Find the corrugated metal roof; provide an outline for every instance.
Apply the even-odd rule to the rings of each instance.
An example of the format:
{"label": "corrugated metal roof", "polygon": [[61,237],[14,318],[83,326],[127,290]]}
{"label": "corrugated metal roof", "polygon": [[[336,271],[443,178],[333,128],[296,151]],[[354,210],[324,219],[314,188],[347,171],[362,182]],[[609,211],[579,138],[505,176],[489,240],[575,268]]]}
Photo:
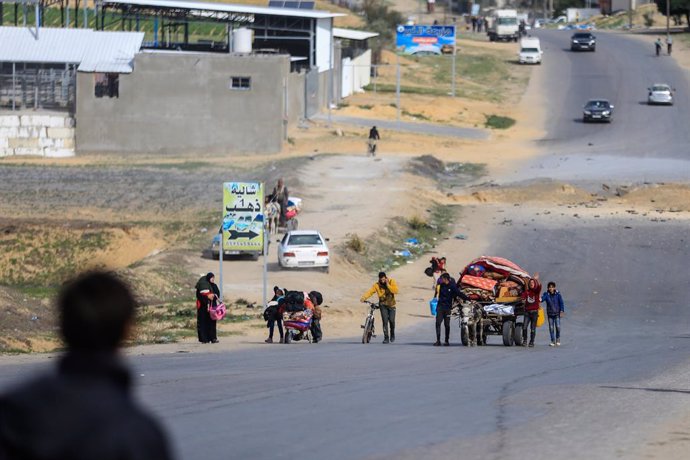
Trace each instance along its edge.
{"label": "corrugated metal roof", "polygon": [[89,72],[107,72],[128,73],[132,72],[132,60],[141,47],[144,37],[144,32],[104,32],[85,29],[40,28],[37,33],[35,28],[13,27],[0,27],[0,61],[11,62],[42,63],[62,64],[61,63],[79,64],[78,70]]}
{"label": "corrugated metal roof", "polygon": [[91,46],[88,47],[85,55],[78,69],[79,71],[88,72],[98,72],[129,73],[133,71],[132,61],[141,48],[144,37],[144,32],[105,32],[99,31],[94,33],[94,40]]}
{"label": "corrugated metal roof", "polygon": [[251,5],[243,5],[189,1],[167,0],[106,0],[103,4],[112,6],[117,5],[127,5],[148,6],[160,8],[199,10],[245,14],[259,14],[275,16],[280,16],[297,17],[319,19],[332,18],[347,15],[340,13],[332,13],[327,11],[313,10],[306,10],[285,8],[263,7]]}
{"label": "corrugated metal roof", "polygon": [[68,63],[77,64],[81,62],[93,32],[87,29],[65,29],[43,28],[38,29],[23,27],[0,27],[0,61],[36,63]]}
{"label": "corrugated metal roof", "polygon": [[353,40],[366,40],[377,36],[380,34],[373,32],[363,31],[348,29],[339,28],[333,27],[333,36],[336,38],[348,39]]}

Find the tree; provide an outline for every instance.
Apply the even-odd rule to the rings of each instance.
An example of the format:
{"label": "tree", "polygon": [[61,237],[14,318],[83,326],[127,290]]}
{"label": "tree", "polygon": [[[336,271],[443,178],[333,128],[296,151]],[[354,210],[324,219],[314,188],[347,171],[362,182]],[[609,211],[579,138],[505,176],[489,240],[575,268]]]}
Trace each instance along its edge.
{"label": "tree", "polygon": [[[685,16],[690,26],[690,0],[670,0],[670,12],[669,10],[671,16]],[[667,1],[669,0],[655,0],[658,10],[661,14],[666,15]]]}

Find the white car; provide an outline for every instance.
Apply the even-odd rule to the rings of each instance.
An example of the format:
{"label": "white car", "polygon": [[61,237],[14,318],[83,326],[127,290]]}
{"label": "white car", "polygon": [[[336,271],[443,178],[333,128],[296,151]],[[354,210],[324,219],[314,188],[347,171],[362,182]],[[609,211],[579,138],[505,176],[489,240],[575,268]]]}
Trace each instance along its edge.
{"label": "white car", "polygon": [[327,274],[329,270],[330,254],[329,249],[326,243],[329,239],[325,239],[317,230],[296,230],[287,232],[283,238],[279,240],[278,253],[278,262],[281,268],[322,268]]}
{"label": "white car", "polygon": [[648,105],[660,104],[673,105],[673,89],[669,85],[665,84],[653,84],[648,90]]}

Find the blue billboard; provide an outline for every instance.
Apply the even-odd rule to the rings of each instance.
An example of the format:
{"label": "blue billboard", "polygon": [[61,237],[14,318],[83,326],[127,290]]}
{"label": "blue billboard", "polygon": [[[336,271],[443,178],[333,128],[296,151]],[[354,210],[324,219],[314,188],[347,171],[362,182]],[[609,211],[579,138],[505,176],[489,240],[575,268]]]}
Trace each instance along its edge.
{"label": "blue billboard", "polygon": [[430,55],[453,54],[455,45],[455,26],[430,26],[414,25],[412,26],[400,25],[397,28],[396,43],[396,49],[404,54],[415,55]]}

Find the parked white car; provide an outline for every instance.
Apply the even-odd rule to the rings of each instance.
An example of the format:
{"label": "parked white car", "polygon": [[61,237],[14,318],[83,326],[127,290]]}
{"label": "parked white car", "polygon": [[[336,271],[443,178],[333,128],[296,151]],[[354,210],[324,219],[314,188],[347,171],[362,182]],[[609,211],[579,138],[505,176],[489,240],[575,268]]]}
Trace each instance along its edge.
{"label": "parked white car", "polygon": [[518,60],[520,64],[541,64],[542,60],[543,52],[540,46],[540,38],[530,37],[520,39],[520,50],[518,54]]}
{"label": "parked white car", "polygon": [[283,238],[279,240],[278,253],[278,262],[281,268],[320,268],[329,273],[330,254],[326,239],[316,230],[294,230],[286,233]]}

